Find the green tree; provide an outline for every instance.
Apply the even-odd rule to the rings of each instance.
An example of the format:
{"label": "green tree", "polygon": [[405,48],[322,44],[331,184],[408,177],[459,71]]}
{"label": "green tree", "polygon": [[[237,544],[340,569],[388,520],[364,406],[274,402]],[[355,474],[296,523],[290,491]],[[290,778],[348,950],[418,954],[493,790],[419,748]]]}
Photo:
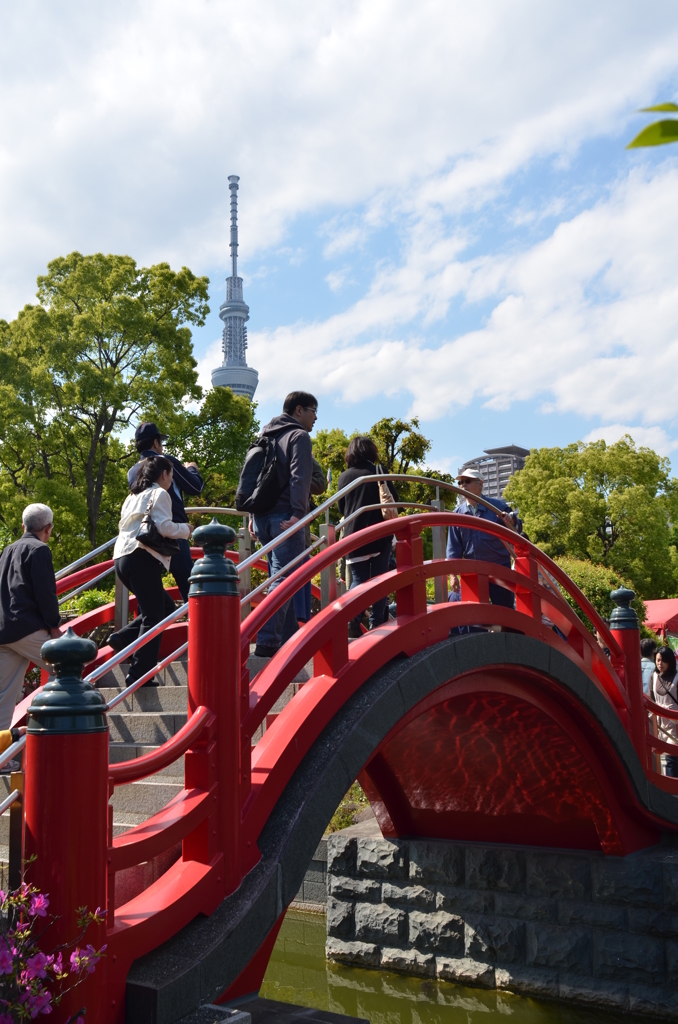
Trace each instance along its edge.
{"label": "green tree", "polygon": [[13,322],[0,321],[0,515],[6,541],[20,534],[21,510],[28,501],[46,501],[56,509],[55,554],[61,563],[113,534],[117,525],[120,503],[127,489],[124,470],[129,456],[117,436],[137,418],[149,415],[169,420],[185,401],[201,399],[188,324],[202,325],[208,312],[208,278],[196,276],[186,267],[175,273],[166,263],[140,269],[131,257],[97,254],[88,257],[76,252],[48,263],[47,274],[38,278],[38,305],[26,305]]}
{"label": "green tree", "polygon": [[669,463],[650,449],[636,446],[631,437],[627,436],[611,446],[600,440],[586,445],[580,441],[565,448],[535,449],[526,460],[525,468],[511,478],[503,496],[518,508],[529,538],[552,557],[567,556],[602,564],[630,581],[635,592],[646,599],[669,596],[675,592],[678,580],[678,560],[671,542],[671,522],[678,518],[678,495],[675,482],[669,475]]}
{"label": "green tree", "polygon": [[186,412],[166,421],[163,429],[171,435],[165,450],[186,462],[193,461],[198,465],[205,484],[203,491],[199,498],[190,498],[189,504],[233,507],[240,471],[250,444],[256,439],[259,424],[255,416],[256,406],[245,396],[235,396],[230,388],[218,387],[208,391],[198,412]]}
{"label": "green tree", "polygon": [[420,467],[431,446],[431,442],[419,430],[419,420],[415,416],[409,421],[388,417],[382,419],[372,426],[369,433],[377,444],[381,463],[387,473],[407,473],[411,467]]}
{"label": "green tree", "polygon": [[[611,592],[621,587],[633,589],[631,582],[606,566],[594,563],[588,560],[568,557],[558,557],[556,562],[576,585],[604,619],[609,620],[615,605],[611,597]],[[640,621],[644,621],[646,617],[646,609],[641,597],[636,597],[633,602]],[[564,592],[563,595],[570,605],[579,613],[578,605]]]}
{"label": "green tree", "polygon": [[313,455],[326,472],[331,471],[332,480],[323,499],[336,492],[338,479],[341,473],[346,469],[345,452],[352,436],[358,436],[356,431],[349,438],[343,430],[337,428],[318,430],[312,439]]}

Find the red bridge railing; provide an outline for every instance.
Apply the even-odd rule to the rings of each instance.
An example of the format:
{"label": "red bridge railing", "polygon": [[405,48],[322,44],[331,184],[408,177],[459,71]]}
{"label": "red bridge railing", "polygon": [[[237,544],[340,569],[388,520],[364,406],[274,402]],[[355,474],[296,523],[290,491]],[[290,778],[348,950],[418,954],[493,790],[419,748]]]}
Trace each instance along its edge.
{"label": "red bridge railing", "polygon": [[[236,565],[223,551],[234,531],[214,523],[195,532],[203,547],[193,572],[187,626],[189,715],[186,725],[157,751],[128,763],[108,765],[107,707],[98,692],[80,678],[83,664],[93,665],[94,645],[72,633],[48,645],[44,655],[55,664],[57,677],[32,698],[26,747],[26,854],[36,856],[29,868],[31,882],[48,893],[65,931],[77,906],[107,906],[107,921],[96,941],[108,943],[107,958],[92,978],[88,1020],[123,1024],[125,980],[132,961],[176,933],[199,912],[210,914],[260,858],[257,842],[264,824],[297,766],[334,715],[373,673],[399,654],[411,655],[446,638],[452,627],[475,626],[513,630],[551,645],[578,665],[613,709],[631,738],[648,778],[678,794],[678,782],[659,776],[651,754],[665,742],[649,734],[642,689],[637,631],[611,630],[559,567],[529,542],[503,526],[438,510],[388,521],[334,543],[295,570],[242,621]],[[359,546],[394,533],[397,569],[339,596],[312,618],[251,681],[247,667],[250,645],[259,629],[298,589]],[[155,816],[113,839],[111,796],[115,786],[134,783],[185,755],[185,788]],[[453,526],[483,531],[511,545],[515,555],[514,569],[470,560],[423,559],[422,529]],[[396,618],[349,644],[347,623],[375,600],[395,593]],[[253,745],[275,703],[303,666],[313,660],[313,676]],[[454,574],[461,579],[461,602],[427,604],[426,582]],[[156,858],[165,858],[167,868],[153,883],[129,896],[128,872]],[[598,630],[612,653],[609,660],[557,588],[562,588]],[[490,604],[490,581],[515,593],[515,609]],[[76,626],[83,631],[107,620],[112,606],[82,617]],[[103,572],[100,564],[79,572]]]}

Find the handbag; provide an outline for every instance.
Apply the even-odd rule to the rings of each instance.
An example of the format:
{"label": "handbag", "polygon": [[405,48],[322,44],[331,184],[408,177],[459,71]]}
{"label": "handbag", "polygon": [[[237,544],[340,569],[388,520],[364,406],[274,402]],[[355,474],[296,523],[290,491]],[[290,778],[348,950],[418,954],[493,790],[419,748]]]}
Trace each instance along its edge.
{"label": "handbag", "polygon": [[[398,517],[398,512],[397,508],[394,504],[394,499],[386,482],[380,479],[377,483],[379,491],[380,504],[382,505],[381,513],[384,520],[392,520]],[[376,465],[377,473],[384,473],[383,467],[379,464]]]}
{"label": "handbag", "polygon": [[151,516],[151,511],[154,499],[150,498],[146,510],[141,522],[136,538],[139,543],[165,557],[171,557],[181,550],[177,540],[163,536],[159,531]]}

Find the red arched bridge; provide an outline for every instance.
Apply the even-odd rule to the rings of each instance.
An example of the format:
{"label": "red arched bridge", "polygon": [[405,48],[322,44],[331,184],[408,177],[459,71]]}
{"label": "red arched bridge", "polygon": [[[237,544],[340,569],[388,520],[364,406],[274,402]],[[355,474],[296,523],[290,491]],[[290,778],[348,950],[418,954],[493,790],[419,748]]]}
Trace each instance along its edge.
{"label": "red arched bridge", "polygon": [[[236,535],[215,521],[194,534],[203,547],[194,568],[189,602],[114,658],[76,636],[113,617],[112,605],[74,621],[73,631],[44,649],[57,677],[17,707],[15,723],[28,713],[28,735],[0,759],[3,763],[25,744],[25,796],[20,775],[12,775],[12,836],[25,835],[26,878],[49,894],[58,939],[74,934],[76,907],[107,907],[105,923],[94,926],[88,940],[107,954],[77,995],[88,1007],[88,1022],[173,1021],[200,1004],[230,999],[258,989],[280,924],[335,809],[356,777],[367,793],[384,836],[407,836],[586,849],[620,857],[658,842],[662,832],[678,830],[678,781],[662,776],[658,756],[676,749],[661,737],[661,719],[678,718],[643,697],[637,620],[627,591],[619,592],[611,630],[561,569],[523,537],[489,521],[442,511],[439,507],[387,521],[338,541],[326,520],[316,552],[241,620],[241,605],[255,604],[266,583],[248,594],[239,594],[238,579],[269,547],[240,561],[225,549]],[[162,632],[161,667],[188,648],[189,719],[176,735],[150,754],[109,766],[107,713],[110,709],[92,683],[155,634]],[[157,814],[113,838],[111,799],[114,789],[160,772],[185,754],[185,788]],[[325,604],[251,680],[247,666],[251,643],[264,622],[320,572]],[[395,533],[397,568],[348,592],[336,594],[335,564],[356,548]],[[444,530],[453,525],[489,533],[511,547],[514,567],[444,557]],[[116,875],[174,849],[182,852],[154,882],[126,902],[116,899]],[[349,643],[347,623],[375,600],[395,593],[396,617]],[[312,660],[314,674],[277,716],[270,711],[300,670]],[[100,577],[110,563],[98,564],[61,579],[61,591]],[[515,609],[490,604],[490,581],[515,593]],[[461,578],[461,601],[446,602],[448,575]],[[435,557],[424,561],[422,530],[433,529]],[[595,625],[610,652],[608,659],[582,619]],[[64,1002],[56,1019],[78,1008]],[[427,600],[427,581],[436,593],[435,604]]]}

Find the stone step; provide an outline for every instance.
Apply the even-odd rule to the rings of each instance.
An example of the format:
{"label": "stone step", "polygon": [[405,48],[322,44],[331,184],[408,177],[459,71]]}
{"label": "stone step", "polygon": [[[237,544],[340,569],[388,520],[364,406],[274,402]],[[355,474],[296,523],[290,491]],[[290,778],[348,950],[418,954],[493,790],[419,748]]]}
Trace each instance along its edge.
{"label": "stone step", "polygon": [[117,820],[114,816],[113,831],[114,837],[123,833],[135,826],[143,823],[149,815],[127,811],[124,812],[120,811]]}
{"label": "stone step", "polygon": [[[159,745],[148,745],[128,743],[112,742],[109,746],[109,763],[118,763],[131,760],[153,752],[159,749]],[[177,760],[152,776],[154,778],[171,778],[184,779],[184,755],[181,755]]]}
{"label": "stone step", "polygon": [[114,711],[108,715],[109,732],[111,741],[140,745],[158,745],[175,735],[187,720],[187,713],[131,712],[121,712]]}
{"label": "stone step", "polygon": [[[187,660],[183,659],[172,663],[155,676],[162,686],[187,686]],[[125,688],[125,680],[129,667],[129,663],[123,662],[110,670],[96,682],[97,689],[107,689],[112,688],[117,692]]]}
{"label": "stone step", "polygon": [[[116,706],[113,712],[157,712],[186,713],[188,704],[188,686],[172,686],[142,687]],[[109,687],[100,687],[99,691],[105,700],[109,701],[115,697],[121,692],[119,688]]]}
{"label": "stone step", "polygon": [[147,817],[157,813],[183,789],[183,782],[164,779],[156,781],[157,776],[151,778],[115,787],[112,801],[114,812],[114,823],[125,820],[126,813],[140,814]]}

